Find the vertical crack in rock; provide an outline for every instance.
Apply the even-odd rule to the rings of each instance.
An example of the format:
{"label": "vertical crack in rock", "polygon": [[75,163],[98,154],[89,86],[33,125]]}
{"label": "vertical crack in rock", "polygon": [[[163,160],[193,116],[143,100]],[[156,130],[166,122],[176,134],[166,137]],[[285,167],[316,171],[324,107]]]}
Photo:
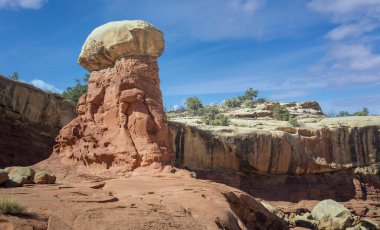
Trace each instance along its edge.
{"label": "vertical crack in rock", "polygon": [[132,171],[138,168],[157,171],[161,171],[166,165],[172,165],[174,157],[169,141],[168,127],[164,118],[164,112],[158,71],[159,71],[157,59],[164,50],[164,40],[162,32],[146,22],[140,21],[121,21],[106,24],[95,29],[89,36],[83,47],[78,63],[91,72],[88,87],[88,94],[82,96],[78,103],[77,109],[78,117],[63,128],[57,138],[57,145],[54,150],[63,162],[72,161],[93,169],[110,169],[118,173],[123,173]]}

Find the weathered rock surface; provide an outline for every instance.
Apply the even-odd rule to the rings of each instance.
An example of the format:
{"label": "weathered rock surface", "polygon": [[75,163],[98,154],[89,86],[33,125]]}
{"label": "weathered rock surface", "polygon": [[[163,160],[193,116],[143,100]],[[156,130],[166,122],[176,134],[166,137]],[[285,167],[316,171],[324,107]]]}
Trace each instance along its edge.
{"label": "weathered rock surface", "polygon": [[32,168],[28,167],[8,167],[10,168],[5,168],[4,171],[8,173],[9,180],[7,181],[6,186],[7,187],[14,187],[21,186],[25,184],[30,184],[34,183],[33,181],[35,173],[35,172]]}
{"label": "weathered rock surface", "polygon": [[[162,97],[158,72],[157,54],[150,50],[163,50],[163,40],[162,33],[147,23],[131,21],[120,22],[107,24],[95,30],[84,46],[84,52],[90,50],[90,62],[96,64],[99,58],[103,57],[104,48],[98,49],[96,43],[90,42],[93,37],[102,41],[103,47],[110,47],[107,53],[114,66],[104,69],[92,72],[88,84],[88,94],[81,97],[78,103],[77,110],[78,116],[60,131],[54,151],[64,162],[74,162],[92,169],[111,169],[107,172],[120,173],[130,172],[138,168],[147,168],[159,171],[165,166],[173,163],[174,154],[169,145],[168,127],[164,117]],[[136,43],[149,50],[135,49],[130,48]],[[157,33],[161,36],[162,41],[155,37]],[[89,69],[86,63],[81,63],[84,67]],[[113,34],[120,35],[112,39]],[[118,54],[122,52],[122,59]],[[80,59],[86,54],[82,53]],[[118,53],[113,55],[112,51]],[[128,36],[132,36],[130,41]]]}
{"label": "weathered rock surface", "polygon": [[0,170],[0,185],[7,181],[8,179],[8,173],[1,169]]}
{"label": "weathered rock surface", "polygon": [[12,167],[8,167],[4,169],[5,170],[0,169],[0,185],[4,186],[5,187],[17,187],[22,186],[26,184],[54,184],[56,180],[55,176],[45,171],[36,171],[32,168],[30,167],[26,167],[14,166]]}
{"label": "weathered rock surface", "polygon": [[333,200],[329,199],[320,202],[314,207],[311,213],[314,219],[319,220],[320,220],[325,217],[329,217],[333,218],[341,216],[351,212],[343,205]]}
{"label": "weathered rock surface", "polygon": [[264,174],[297,174],[331,172],[353,168],[370,166],[380,161],[380,117],[367,117],[323,118],[316,120],[302,120],[301,127],[291,127],[286,122],[267,119],[246,120],[240,119],[231,120],[233,124],[228,127],[215,127],[197,124],[197,118],[172,118],[170,124],[173,147],[175,149],[178,163],[194,169],[219,169]]}
{"label": "weathered rock surface", "polygon": [[33,86],[20,82],[11,80],[0,75],[0,167],[6,167],[14,165],[20,165],[24,166],[34,164],[49,157],[51,153],[52,146],[54,145],[54,138],[58,135],[59,129],[65,125],[74,118],[76,105],[57,96],[43,91]]}
{"label": "weathered rock surface", "polygon": [[33,213],[29,219],[14,218],[0,215],[2,222],[14,227],[22,226],[36,229],[36,226],[46,226],[42,229],[56,230],[69,229],[187,229],[195,230],[206,229],[229,229],[233,230],[248,229],[288,229],[287,223],[268,211],[258,202],[246,193],[230,187],[212,182],[174,176],[168,177],[133,176],[128,178],[110,179],[100,178],[89,175],[74,176],[65,173],[65,178],[59,177],[59,184],[54,186],[48,185],[39,185],[7,189],[0,189],[0,193],[12,197],[27,207],[29,213]]}
{"label": "weathered rock surface", "polygon": [[92,31],[84,44],[79,58],[78,63],[91,72],[114,66],[116,61],[123,57],[134,55],[146,55],[154,57],[159,57],[162,53],[165,47],[163,33],[149,23],[139,20],[121,21],[110,22],[99,27]]}
{"label": "weathered rock surface", "polygon": [[47,172],[41,171],[37,171],[34,176],[34,178],[33,180],[35,184],[55,184],[56,178],[54,175],[50,174]]}

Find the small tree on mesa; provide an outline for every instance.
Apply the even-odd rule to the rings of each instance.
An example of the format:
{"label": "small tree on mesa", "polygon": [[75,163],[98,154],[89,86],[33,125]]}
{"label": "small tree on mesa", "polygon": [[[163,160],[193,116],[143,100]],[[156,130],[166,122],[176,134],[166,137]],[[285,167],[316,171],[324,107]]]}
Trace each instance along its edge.
{"label": "small tree on mesa", "polygon": [[19,81],[19,76],[18,72],[14,72],[13,74],[9,76],[10,79],[15,81]]}

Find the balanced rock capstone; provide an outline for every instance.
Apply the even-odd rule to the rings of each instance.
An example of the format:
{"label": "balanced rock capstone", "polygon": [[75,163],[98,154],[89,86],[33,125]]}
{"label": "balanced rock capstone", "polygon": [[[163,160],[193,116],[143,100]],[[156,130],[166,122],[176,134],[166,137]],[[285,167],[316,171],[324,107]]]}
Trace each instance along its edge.
{"label": "balanced rock capstone", "polygon": [[55,155],[61,158],[63,162],[71,161],[92,168],[113,169],[108,171],[119,173],[129,172],[139,168],[147,168],[161,171],[166,165],[171,165],[174,158],[174,154],[169,145],[168,128],[165,118],[159,80],[157,59],[164,50],[164,40],[162,32],[145,22],[141,21],[121,21],[106,24],[97,28],[91,33],[83,46],[78,62],[91,73],[88,84],[88,93],[81,97],[77,106],[77,117],[62,129],[56,140],[57,144],[54,149]]}

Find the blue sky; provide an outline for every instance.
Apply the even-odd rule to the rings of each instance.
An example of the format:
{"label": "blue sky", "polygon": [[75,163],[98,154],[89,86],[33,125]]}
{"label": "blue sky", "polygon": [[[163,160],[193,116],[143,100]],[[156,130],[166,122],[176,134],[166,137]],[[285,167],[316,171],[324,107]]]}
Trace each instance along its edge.
{"label": "blue sky", "polygon": [[81,78],[86,72],[76,61],[83,43],[90,32],[96,27],[110,21],[132,19],[144,19],[164,31],[166,42],[166,50],[159,60],[161,83],[166,108],[181,104],[188,96],[199,96],[205,104],[216,102],[222,102],[225,98],[239,95],[250,87],[260,90],[260,96],[273,100],[286,101],[318,100],[326,113],[343,110],[356,111],[367,106],[371,113],[380,114],[380,0],[199,0],[64,0],[0,0],[0,73],[7,76],[16,71],[20,74],[23,81],[32,83],[42,88],[59,91],[74,84],[74,79]]}

